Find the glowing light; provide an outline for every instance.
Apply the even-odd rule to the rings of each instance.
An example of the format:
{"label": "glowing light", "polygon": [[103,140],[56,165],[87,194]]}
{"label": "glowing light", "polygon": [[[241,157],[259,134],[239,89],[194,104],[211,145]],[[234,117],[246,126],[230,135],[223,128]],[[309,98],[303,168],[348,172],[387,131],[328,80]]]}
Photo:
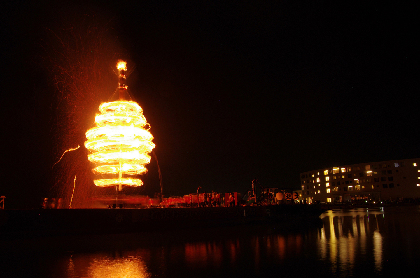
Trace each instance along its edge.
{"label": "glowing light", "polygon": [[145,165],[149,163],[151,159],[150,154],[154,148],[153,137],[149,130],[150,127],[143,114],[142,109],[136,102],[123,100],[127,89],[125,85],[125,80],[126,62],[120,61],[117,65],[120,75],[120,80],[118,89],[120,90],[120,100],[111,102],[102,103],[99,107],[100,114],[96,115],[95,119],[96,127],[89,129],[86,133],[87,140],[84,146],[91,152],[88,156],[89,161],[95,164],[93,171],[96,174],[106,175],[101,179],[94,180],[95,185],[102,187],[118,185],[121,191],[122,185],[133,186],[140,186],[144,183],[136,176],[147,172]]}
{"label": "glowing light", "polygon": [[120,70],[125,70],[125,71],[127,70],[126,63],[125,61],[119,60],[117,64],[117,69]]}
{"label": "glowing light", "polygon": [[129,101],[116,101],[101,104],[99,109],[102,114],[96,116],[95,121],[97,126],[87,131],[85,146],[91,152],[88,156],[89,161],[99,165],[94,168],[93,172],[99,174],[119,174],[119,178],[105,179],[98,179],[94,181],[95,185],[100,186],[110,186],[120,184],[131,186],[140,186],[143,184],[140,179],[123,177],[123,175],[139,175],[148,172],[144,165],[150,163],[151,158],[149,154],[156,145],[152,142],[153,136],[145,127],[148,126],[145,117],[143,116],[141,107],[135,102]]}

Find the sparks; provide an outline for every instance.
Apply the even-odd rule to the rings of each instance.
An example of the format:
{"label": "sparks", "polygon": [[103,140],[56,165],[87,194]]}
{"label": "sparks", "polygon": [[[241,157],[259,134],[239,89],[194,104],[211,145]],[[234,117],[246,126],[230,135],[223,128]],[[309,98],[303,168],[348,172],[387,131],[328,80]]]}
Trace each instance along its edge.
{"label": "sparks", "polygon": [[52,167],[53,168],[56,164],[60,162],[63,157],[67,152],[74,151],[80,148],[80,145],[76,146],[78,147],[68,149],[64,151],[62,155],[59,160],[55,163],[54,164]]}
{"label": "sparks", "polygon": [[133,186],[140,186],[144,183],[139,179],[132,176],[147,172],[145,165],[149,163],[151,158],[149,154],[155,146],[152,135],[149,131],[149,126],[142,112],[142,108],[135,102],[125,100],[127,87],[125,83],[126,62],[120,61],[117,65],[120,79],[118,88],[121,98],[117,101],[102,103],[99,107],[100,114],[97,114],[95,118],[96,127],[89,129],[86,133],[87,140],[84,146],[91,152],[88,156],[89,161],[95,164],[93,171],[96,174],[107,175],[103,178],[94,180],[95,185],[100,187],[115,186],[119,186],[119,190],[122,190],[122,185]]}
{"label": "sparks", "polygon": [[76,184],[76,176],[75,174],[74,181],[74,185],[70,201],[69,208],[71,208],[73,198]]}

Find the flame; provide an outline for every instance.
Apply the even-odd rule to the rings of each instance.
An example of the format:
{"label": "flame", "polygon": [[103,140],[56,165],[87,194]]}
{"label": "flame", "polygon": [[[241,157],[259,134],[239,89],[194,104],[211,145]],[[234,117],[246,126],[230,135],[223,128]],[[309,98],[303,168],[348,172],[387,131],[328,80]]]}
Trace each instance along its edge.
{"label": "flame", "polygon": [[119,60],[117,64],[117,69],[120,70],[127,70],[126,64],[127,64],[125,61]]}
{"label": "flame", "polygon": [[[149,163],[151,158],[149,154],[154,149],[153,136],[148,130],[149,126],[143,114],[142,109],[136,102],[120,100],[118,101],[102,103],[99,107],[100,114],[96,115],[95,119],[96,127],[92,128],[86,132],[86,139],[85,146],[90,152],[87,158],[97,166],[93,168],[93,172],[97,174],[106,174],[108,178],[98,179],[94,180],[95,185],[100,187],[119,185],[136,186],[140,186],[144,183],[140,179],[131,176],[143,174],[147,171],[145,165]],[[114,175],[114,178],[109,178],[109,175]],[[124,61],[121,67],[125,67]],[[120,63],[116,66],[120,69]]]}

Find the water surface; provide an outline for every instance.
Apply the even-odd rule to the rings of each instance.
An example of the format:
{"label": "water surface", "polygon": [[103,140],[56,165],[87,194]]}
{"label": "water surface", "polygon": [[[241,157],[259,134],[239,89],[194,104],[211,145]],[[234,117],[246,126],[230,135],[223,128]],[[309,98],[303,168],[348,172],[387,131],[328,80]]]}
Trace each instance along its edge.
{"label": "water surface", "polygon": [[367,277],[397,275],[416,275],[420,269],[420,241],[419,237],[420,219],[420,206],[415,206],[370,209],[330,210],[321,215],[322,222],[320,226],[301,230],[284,229],[280,226],[272,227],[242,227],[170,232],[170,227],[161,233],[96,236],[61,237],[8,241],[1,242],[0,269],[0,277],[160,277],[280,277],[313,276],[336,277]]}

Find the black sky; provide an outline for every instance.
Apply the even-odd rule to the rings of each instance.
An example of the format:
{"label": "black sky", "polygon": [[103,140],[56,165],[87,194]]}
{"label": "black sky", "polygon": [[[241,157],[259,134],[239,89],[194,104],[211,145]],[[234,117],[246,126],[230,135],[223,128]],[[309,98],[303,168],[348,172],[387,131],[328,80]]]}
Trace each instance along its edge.
{"label": "black sky", "polygon": [[[57,152],[52,151],[60,144],[53,135],[52,127],[56,118],[55,94],[47,67],[39,63],[45,54],[41,52],[49,43],[45,30],[62,30],[84,16],[97,18],[98,24],[110,28],[124,56],[135,68],[128,80],[131,96],[143,106],[145,116],[151,125],[164,184],[164,194],[179,195],[194,192],[199,185],[205,190],[247,192],[254,177],[265,187],[299,188],[299,173],[315,169],[355,163],[419,157],[418,78],[419,74],[417,9],[399,2],[328,3],[323,1],[303,4],[296,1],[176,1],[172,4],[143,1],[123,1],[113,4],[103,4],[99,1],[83,1],[66,4],[44,1],[18,1],[11,4],[1,4],[2,93],[1,170],[0,195],[6,195],[8,202],[16,206],[48,194],[52,163],[57,160]],[[157,168],[152,162],[144,187],[156,187]]]}

